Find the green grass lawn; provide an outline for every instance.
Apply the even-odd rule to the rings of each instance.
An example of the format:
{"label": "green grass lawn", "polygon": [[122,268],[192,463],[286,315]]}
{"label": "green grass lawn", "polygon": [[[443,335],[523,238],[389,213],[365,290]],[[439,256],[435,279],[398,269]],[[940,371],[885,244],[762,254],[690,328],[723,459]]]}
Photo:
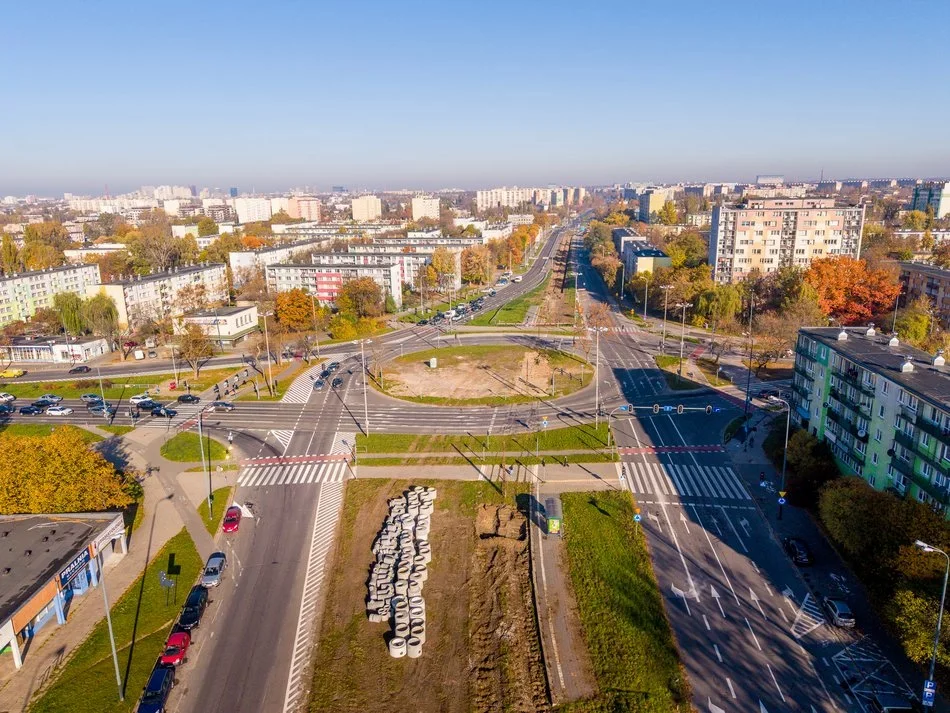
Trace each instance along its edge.
{"label": "green grass lawn", "polygon": [[[54,677],[53,683],[29,708],[30,713],[125,713],[133,710],[189,589],[196,580],[204,564],[184,528],[157,554],[145,571],[112,606],[112,623],[118,650],[119,666],[125,688],[125,701],[119,703],[106,623],[104,618]],[[159,570],[171,573],[178,582],[177,601],[173,590],[166,591],[159,584]],[[94,605],[101,607],[101,593],[96,589],[87,595],[100,600]],[[167,592],[172,593],[166,605]]]}
{"label": "green grass lawn", "polygon": [[711,385],[715,387],[731,385],[729,380],[717,375],[717,368],[716,364],[709,360],[705,359],[697,359],[696,364]]}
{"label": "green grass lawn", "polygon": [[0,425],[0,433],[4,433],[12,435],[29,436],[46,436],[51,434],[55,428],[69,428],[79,431],[84,441],[88,444],[92,444],[104,440],[102,436],[76,426],[70,425],[63,425],[59,426],[52,424],[7,424],[5,425]]}
{"label": "green grass lawn", "polygon": [[581,623],[600,692],[598,700],[568,707],[572,711],[690,711],[690,693],[653,572],[643,533],[633,521],[634,506],[628,492],[597,492],[593,493],[566,493],[561,495],[567,556]]}
{"label": "green grass lawn", "polygon": [[[794,369],[790,362],[783,362],[779,364],[775,363],[771,363],[767,366],[757,371],[753,362],[753,373],[762,381],[782,380],[794,378]],[[749,363],[748,359],[742,359],[743,366],[748,369]]]}
{"label": "green grass lawn", "polygon": [[212,494],[213,507],[213,511],[209,513],[208,503],[206,499],[202,501],[197,510],[208,532],[213,536],[216,534],[220,526],[224,512],[230,503],[230,497],[233,489],[230,485],[214,490]]}
{"label": "green grass lawn", "polygon": [[745,416],[743,415],[735,418],[728,423],[724,431],[723,440],[724,443],[730,441],[742,427],[745,422]]}
{"label": "green grass lawn", "polygon": [[550,272],[547,277],[536,287],[520,296],[506,303],[497,309],[484,312],[468,322],[469,325],[478,326],[518,325],[524,322],[529,307],[539,304],[551,276]]}
{"label": "green grass lawn", "polygon": [[519,450],[504,456],[499,455],[489,456],[483,459],[480,455],[470,453],[465,456],[421,456],[366,457],[360,456],[356,465],[369,467],[450,465],[463,466],[473,463],[480,465],[518,464],[528,466],[545,464],[543,465],[553,467],[569,463],[595,463],[618,462],[620,457],[611,452],[570,453],[558,455],[542,455],[536,458],[532,451],[529,456]]}
{"label": "green grass lawn", "polygon": [[[173,437],[161,446],[161,455],[167,459],[178,462],[196,462],[201,461],[202,457],[199,447],[199,438],[197,434],[189,432],[182,432]],[[208,436],[204,436],[204,450],[205,458],[210,457],[210,461],[222,460],[226,459],[228,455],[226,447],[221,443]]]}
{"label": "green grass lawn", "polygon": [[108,424],[98,426],[99,429],[121,436],[134,430],[133,426],[120,425]]}
{"label": "green grass lawn", "polygon": [[[670,389],[675,390],[688,390],[700,388],[701,385],[684,377],[679,377],[678,370],[680,361],[679,357],[664,355],[656,355],[654,358],[657,364],[661,369]],[[684,367],[689,366],[684,363]]]}

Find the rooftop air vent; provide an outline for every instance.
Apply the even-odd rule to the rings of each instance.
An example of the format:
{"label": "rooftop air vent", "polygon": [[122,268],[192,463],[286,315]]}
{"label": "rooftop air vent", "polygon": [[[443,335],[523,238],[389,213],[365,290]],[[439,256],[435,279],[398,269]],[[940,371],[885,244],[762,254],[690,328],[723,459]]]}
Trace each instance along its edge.
{"label": "rooftop air vent", "polygon": [[865,333],[865,335],[869,337],[873,337],[876,333],[875,329],[874,328],[874,323],[872,322],[873,323],[869,323],[868,327]]}
{"label": "rooftop air vent", "polygon": [[935,366],[945,366],[944,350],[942,349],[938,349],[931,363]]}
{"label": "rooftop air vent", "polygon": [[888,343],[889,347],[897,347],[899,344],[899,340],[896,334],[895,335],[891,337]]}
{"label": "rooftop air vent", "polygon": [[840,341],[846,341],[848,337],[847,334],[846,330],[842,329],[841,330],[837,336],[837,340]]}
{"label": "rooftop air vent", "polygon": [[911,356],[906,356],[900,368],[902,373],[908,373],[914,371],[914,367]]}

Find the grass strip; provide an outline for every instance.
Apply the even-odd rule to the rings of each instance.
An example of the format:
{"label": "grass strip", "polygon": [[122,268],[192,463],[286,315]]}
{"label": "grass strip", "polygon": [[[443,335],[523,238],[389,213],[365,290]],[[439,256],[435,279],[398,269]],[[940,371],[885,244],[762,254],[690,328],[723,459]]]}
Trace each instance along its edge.
{"label": "grass strip", "polygon": [[[147,390],[154,395],[156,400],[170,399],[183,392],[185,383],[191,386],[192,392],[199,393],[241,370],[227,368],[203,370],[196,379],[190,370],[180,371],[177,380],[174,373],[164,373],[122,377],[103,377],[102,382],[106,401],[118,401],[143,392]],[[47,393],[52,393],[65,398],[77,398],[86,393],[100,394],[100,382],[93,372],[86,375],[63,381],[23,382],[8,381],[0,383],[0,391],[12,394],[18,398],[34,400]],[[169,383],[175,381],[181,385],[173,391],[168,388]]]}
{"label": "grass strip", "polygon": [[100,429],[120,436],[128,433],[134,430],[134,426],[119,425],[109,424],[105,424],[97,427]]}
{"label": "grass strip", "polygon": [[695,363],[711,385],[715,387],[726,386],[731,384],[730,380],[718,376],[717,365],[712,361],[705,359],[699,359]]}
{"label": "grass strip", "polygon": [[79,431],[85,443],[90,444],[96,443],[105,440],[102,436],[74,425],[66,425],[58,426],[54,424],[7,424],[0,426],[0,433],[5,433],[10,435],[27,436],[48,436],[57,428],[66,428],[75,429]]}
{"label": "grass strip", "polygon": [[505,435],[466,434],[458,435],[446,435],[399,433],[386,433],[356,434],[356,445],[359,453],[401,453],[414,454],[430,452],[443,453],[459,449],[465,454],[479,454],[486,451],[497,452],[504,450],[514,453],[532,453],[537,450],[548,451],[587,450],[598,451],[607,447],[608,439],[608,427],[605,422],[597,426],[587,424]]}
{"label": "grass strip", "polygon": [[551,277],[550,272],[545,279],[536,287],[504,304],[496,310],[485,312],[470,320],[468,324],[475,326],[510,325],[519,325],[523,323],[526,317],[529,307],[539,304],[541,298]]}
{"label": "grass strip", "polygon": [[600,692],[600,699],[569,707],[573,711],[690,711],[690,692],[654,576],[642,529],[633,522],[634,504],[627,492],[597,492],[593,493],[566,493],[561,495],[567,555],[581,622]]}
{"label": "grass strip", "polygon": [[654,357],[657,364],[661,369],[670,389],[675,391],[696,389],[703,387],[699,383],[692,381],[684,377],[679,376],[678,371],[681,361],[678,357],[666,355],[658,355]]}
{"label": "grass strip", "polygon": [[[161,446],[161,455],[166,459],[178,462],[197,462],[202,460],[202,455],[199,449],[199,438],[197,434],[189,432],[182,432],[173,437]],[[213,461],[226,459],[228,455],[226,446],[208,436],[204,436],[204,457]]]}
{"label": "grass strip", "polygon": [[613,453],[595,453],[583,454],[574,453],[563,455],[542,455],[538,457],[531,455],[490,456],[483,459],[479,457],[466,458],[461,456],[412,456],[398,457],[388,456],[359,458],[357,465],[373,467],[420,465],[497,465],[502,464],[539,465],[544,464],[551,467],[573,463],[596,463],[619,462],[619,457]]}
{"label": "grass strip", "polygon": [[212,512],[209,512],[208,503],[207,499],[203,500],[197,509],[198,513],[208,532],[213,536],[216,534],[220,526],[224,513],[230,502],[232,486],[225,486],[212,491],[212,501],[213,505]]}
{"label": "grass strip", "polygon": [[[104,618],[55,675],[53,683],[29,708],[30,713],[126,713],[133,710],[189,589],[201,570],[203,563],[187,531],[183,529],[168,542],[149,564],[145,571],[113,605],[111,615],[125,692],[125,702],[118,702],[117,692],[107,628]],[[164,570],[178,581],[178,591],[163,589],[159,582],[159,570]],[[98,591],[92,591],[87,596],[102,597]]]}

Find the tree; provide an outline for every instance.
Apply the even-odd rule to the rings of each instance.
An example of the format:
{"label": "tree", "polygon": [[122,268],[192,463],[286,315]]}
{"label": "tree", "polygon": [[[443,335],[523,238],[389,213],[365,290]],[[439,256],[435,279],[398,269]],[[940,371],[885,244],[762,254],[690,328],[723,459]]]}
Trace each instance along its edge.
{"label": "tree", "polygon": [[658,221],[663,224],[668,225],[677,225],[679,220],[675,202],[671,200],[667,200],[658,213]]}
{"label": "tree", "polygon": [[61,224],[57,222],[41,222],[27,225],[25,228],[23,237],[25,246],[36,243],[52,246],[61,253],[66,249],[72,247],[72,241],[66,228]]}
{"label": "tree", "polygon": [[200,370],[213,355],[213,343],[199,325],[189,323],[182,326],[178,341],[178,352],[181,358],[193,368],[194,378],[198,378]]}
{"label": "tree", "polygon": [[817,503],[820,489],[828,482],[839,476],[839,471],[827,442],[820,441],[805,430],[797,430],[790,436],[786,453],[788,469],[787,489],[791,503],[795,506],[813,508]]}
{"label": "tree", "polygon": [[945,240],[935,246],[932,252],[932,261],[936,266],[950,269],[950,240]]}
{"label": "tree", "polygon": [[346,340],[354,339],[357,335],[356,327],[353,322],[342,313],[338,313],[330,321],[328,328],[329,333],[333,339]]}
{"label": "tree", "polygon": [[84,300],[82,308],[82,318],[85,325],[96,335],[106,337],[111,350],[114,339],[118,332],[118,312],[113,298],[104,293],[100,293]]}
{"label": "tree", "polygon": [[61,317],[62,323],[68,333],[72,335],[80,335],[85,329],[85,325],[83,317],[83,301],[78,294],[71,292],[62,292],[54,295],[53,300],[54,307]]}
{"label": "tree", "polygon": [[34,313],[30,318],[30,323],[34,325],[45,335],[52,335],[61,333],[63,328],[61,319],[55,309],[47,307],[41,307],[36,309]]}
{"label": "tree", "polygon": [[199,256],[201,260],[216,263],[229,263],[229,253],[241,251],[245,249],[240,238],[232,233],[225,233],[209,245]]}
{"label": "tree", "polygon": [[736,315],[741,308],[741,296],[738,289],[733,285],[716,285],[716,286],[699,294],[694,303],[693,315],[716,326],[726,322],[733,322]]}
{"label": "tree", "polygon": [[69,513],[107,510],[121,508],[131,503],[126,481],[100,453],[88,447],[79,429],[69,426],[59,426],[46,436],[25,436],[0,434],[0,514],[47,513]]}
{"label": "tree", "polygon": [[64,259],[64,255],[62,251],[52,245],[40,242],[25,243],[25,245],[20,254],[24,267],[28,270],[41,270],[62,265]]}
{"label": "tree", "polygon": [[218,234],[219,229],[217,223],[212,219],[208,217],[201,217],[197,223],[198,237],[204,237]]}
{"label": "tree", "polygon": [[18,271],[21,265],[19,255],[19,251],[12,237],[7,234],[3,234],[0,244],[0,260],[2,260],[2,267],[5,275],[10,275]]}
{"label": "tree", "polygon": [[383,311],[383,299],[381,287],[370,277],[351,279],[343,284],[337,297],[336,304],[340,312],[346,313],[356,318],[379,316]]}
{"label": "tree", "polygon": [[931,304],[926,297],[917,297],[902,309],[898,310],[896,322],[896,330],[902,340],[921,348],[929,336],[931,320]]}
{"label": "tree", "polygon": [[805,281],[815,289],[818,303],[824,313],[830,315],[845,325],[865,323],[874,315],[887,310],[894,302],[900,292],[900,285],[890,272],[880,269],[869,269],[864,261],[845,256],[814,259],[805,276]]}
{"label": "tree", "polygon": [[431,259],[431,264],[436,273],[438,282],[440,286],[444,286],[448,278],[455,273],[455,255],[445,247],[441,246],[434,249]]}
{"label": "tree", "polygon": [[928,216],[926,212],[918,210],[913,210],[906,213],[902,221],[902,226],[906,229],[917,231],[923,231],[927,226],[928,220]]}
{"label": "tree", "polygon": [[207,290],[204,284],[198,283],[186,285],[177,292],[175,300],[175,305],[176,311],[180,314],[186,314],[206,309],[209,305]]}
{"label": "tree", "polygon": [[462,278],[465,282],[475,284],[484,284],[488,282],[491,272],[490,253],[487,247],[483,245],[469,246],[463,250],[461,255],[462,271]]}
{"label": "tree", "polygon": [[128,244],[134,268],[140,274],[147,274],[152,271],[165,271],[177,265],[180,257],[180,245],[178,239],[154,229],[133,237]]}
{"label": "tree", "polygon": [[773,313],[767,313],[760,316],[755,324],[756,328],[752,351],[752,359],[756,376],[770,363],[783,357],[794,344],[796,335],[784,319]]}
{"label": "tree", "polygon": [[313,329],[314,323],[313,305],[310,295],[300,288],[296,288],[285,292],[281,292],[276,295],[275,306],[276,320],[286,326],[288,330],[296,332]]}

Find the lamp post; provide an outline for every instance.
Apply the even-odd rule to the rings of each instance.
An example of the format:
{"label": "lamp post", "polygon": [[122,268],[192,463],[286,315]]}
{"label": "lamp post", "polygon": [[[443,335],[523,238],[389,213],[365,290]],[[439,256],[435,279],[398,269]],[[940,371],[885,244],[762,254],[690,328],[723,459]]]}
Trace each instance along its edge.
{"label": "lamp post", "polygon": [[364,399],[364,424],[366,435],[369,436],[370,428],[368,414],[367,383],[366,385],[366,369],[364,349],[364,342],[367,340],[360,340],[361,356],[361,362],[362,380]]}
{"label": "lamp post", "polygon": [[645,320],[647,316],[648,295],[649,283],[649,272],[647,272],[645,278],[645,289],[643,311],[643,316]]}
{"label": "lamp post", "polygon": [[594,371],[595,387],[595,427],[599,425],[599,347],[599,341],[600,327],[587,327],[588,331],[595,331],[595,367]]}
{"label": "lamp post", "polygon": [[203,408],[197,413],[198,421],[199,449],[201,456],[202,467],[204,470],[207,466],[208,490],[207,502],[208,502],[209,517],[213,514],[212,507],[212,484],[211,479],[210,452],[208,462],[206,467],[202,425]]}
{"label": "lamp post", "polygon": [[103,383],[101,376],[101,372],[98,364],[96,367],[98,379],[100,387],[100,396],[103,404],[105,404]]}
{"label": "lamp post", "polygon": [[[750,293],[749,316],[748,337],[749,335],[749,350],[746,395],[744,405],[744,423],[747,423],[749,416],[751,397],[752,358],[753,356],[753,317],[754,293]],[[746,432],[748,435],[748,426],[746,425]]]}
{"label": "lamp post", "polygon": [[950,557],[943,550],[925,543],[920,540],[916,540],[913,544],[923,551],[928,553],[933,552],[938,552],[944,556],[947,560],[947,566],[945,572],[938,616],[935,633],[933,650],[929,670],[929,680],[933,682],[934,676],[937,652],[938,648],[942,624],[942,620],[948,580],[948,575],[950,575]]}
{"label": "lamp post", "polygon": [[681,334],[680,357],[678,373],[680,379],[682,379],[682,368],[684,356],[685,328],[685,315],[687,309],[693,306],[692,303],[684,302],[676,304],[676,308],[682,308],[682,323]]}
{"label": "lamp post", "polygon": [[781,501],[784,497],[786,481],[787,453],[790,427],[790,419],[791,407],[788,401],[779,397],[773,396],[768,399],[773,402],[781,402],[785,406],[787,414],[785,437],[785,442],[783,452],[783,462],[782,466],[778,508],[777,519],[782,521],[783,511],[783,505]]}
{"label": "lamp post", "polygon": [[269,382],[268,387],[269,391],[273,396],[273,388],[272,365],[271,353],[269,347],[269,339],[267,325],[267,317],[272,316],[273,312],[263,312],[265,340],[265,348],[267,352],[268,366],[268,374]]}
{"label": "lamp post", "polygon": [[314,293],[311,293],[312,307],[313,318],[314,328],[314,338],[316,345],[316,350],[317,358],[320,359],[319,339],[317,336],[318,327],[317,329],[317,319],[315,301],[315,297]]}
{"label": "lamp post", "polygon": [[667,315],[669,291],[674,286],[670,285],[663,285],[659,288],[664,291],[664,310],[663,325],[661,347],[661,353],[665,353],[666,325],[667,327]]}
{"label": "lamp post", "polygon": [[621,262],[622,273],[620,287],[620,305],[622,310],[622,305],[624,297],[625,277],[625,262]]}
{"label": "lamp post", "polygon": [[102,590],[108,631],[118,690],[119,700],[124,702],[124,694],[113,630],[111,618],[111,614],[108,597],[106,589],[105,577],[103,569],[103,559],[100,552],[98,556],[99,572],[99,584]]}

